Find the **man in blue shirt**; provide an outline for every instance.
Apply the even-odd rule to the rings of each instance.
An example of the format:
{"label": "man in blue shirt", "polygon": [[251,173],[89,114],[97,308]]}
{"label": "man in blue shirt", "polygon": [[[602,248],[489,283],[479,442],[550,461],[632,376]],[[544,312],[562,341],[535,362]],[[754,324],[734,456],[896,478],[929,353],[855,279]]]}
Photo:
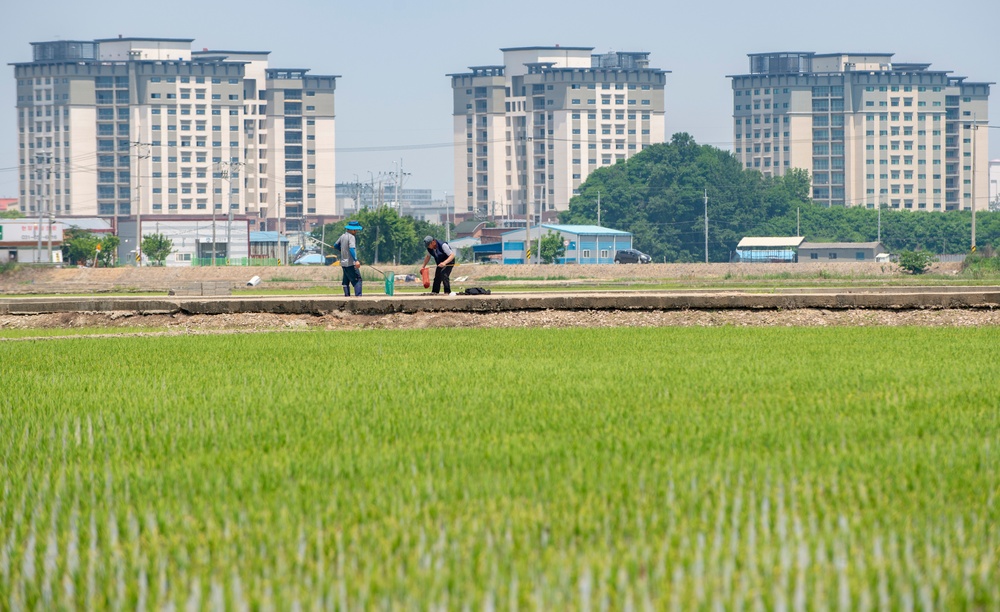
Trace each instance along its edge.
{"label": "man in blue shirt", "polygon": [[347,223],[344,234],[340,236],[334,246],[340,253],[340,263],[343,274],[342,284],[345,297],[350,297],[350,287],[353,286],[355,296],[362,296],[362,280],[359,270],[361,264],[357,257],[356,233],[364,228],[358,221],[352,220]]}

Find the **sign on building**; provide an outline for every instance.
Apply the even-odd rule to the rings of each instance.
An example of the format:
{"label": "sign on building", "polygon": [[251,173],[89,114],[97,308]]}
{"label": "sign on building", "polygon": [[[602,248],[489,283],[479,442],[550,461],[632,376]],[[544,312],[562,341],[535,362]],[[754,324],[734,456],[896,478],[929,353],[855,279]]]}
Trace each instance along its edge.
{"label": "sign on building", "polygon": [[[7,245],[29,245],[35,243],[40,239],[46,241],[50,240],[61,243],[63,239],[63,226],[57,223],[50,226],[48,223],[33,223],[21,221],[9,221],[0,223],[0,243]],[[51,238],[49,230],[51,226]]]}

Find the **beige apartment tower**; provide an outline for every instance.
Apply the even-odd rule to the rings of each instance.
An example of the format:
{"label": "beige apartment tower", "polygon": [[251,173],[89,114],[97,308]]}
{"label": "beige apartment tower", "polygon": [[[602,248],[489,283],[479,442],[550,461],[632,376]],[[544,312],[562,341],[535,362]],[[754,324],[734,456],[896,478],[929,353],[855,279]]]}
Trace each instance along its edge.
{"label": "beige apartment tower", "polygon": [[480,216],[526,216],[549,219],[568,207],[569,201],[592,170],[626,159],[649,145],[665,142],[664,87],[667,71],[649,67],[648,52],[614,52],[594,55],[592,47],[551,47],[502,48],[503,65],[472,66],[467,73],[451,74],[454,102],[455,211]]}
{"label": "beige apartment tower", "polygon": [[731,76],[734,99],[734,153],[745,166],[768,175],[781,175],[791,168],[805,169],[811,175],[813,200],[829,206],[860,206],[912,210],[984,210],[988,208],[988,97],[991,83],[974,83],[946,72],[930,70],[930,64],[893,63],[891,53],[838,53],[785,52],[750,54],[750,73]]}
{"label": "beige apartment tower", "polygon": [[34,42],[32,62],[16,63],[21,211],[28,215],[127,217],[140,214],[181,216],[245,214],[257,219],[251,229],[308,229],[310,219],[335,213],[334,96],[337,76],[313,76],[303,69],[286,70],[269,68],[267,51],[191,51],[192,39],[116,38],[91,41]]}

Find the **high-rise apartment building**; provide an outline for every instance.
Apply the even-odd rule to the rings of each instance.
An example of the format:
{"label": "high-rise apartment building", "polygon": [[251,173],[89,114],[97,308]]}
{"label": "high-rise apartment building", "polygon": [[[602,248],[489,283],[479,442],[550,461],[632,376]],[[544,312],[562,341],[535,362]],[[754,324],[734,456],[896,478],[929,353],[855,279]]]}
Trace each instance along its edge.
{"label": "high-rise apartment building", "polygon": [[310,76],[305,69],[269,69],[268,52],[191,50],[192,39],[118,38],[89,41],[33,42],[33,62],[16,63],[21,211],[29,216],[48,213],[64,216],[204,215],[238,213],[258,216],[260,223],[295,231],[314,215],[333,214],[335,208],[334,97],[337,76]]}
{"label": "high-rise apartment building", "polygon": [[882,207],[897,209],[936,210],[987,209],[988,103],[990,83],[973,83],[944,71],[930,70],[930,64],[894,63],[890,53],[836,53],[786,52],[750,54],[750,73],[731,76],[734,99],[734,151],[744,165],[768,175],[780,175],[794,167],[810,172],[813,200],[826,205]]}
{"label": "high-rise apartment building", "polygon": [[648,52],[615,52],[594,55],[592,47],[550,47],[503,48],[503,65],[472,66],[469,73],[451,74],[454,101],[455,191],[455,212],[497,216],[526,215],[552,217],[557,211],[564,210],[590,172],[628,158],[649,145],[665,141],[664,106],[664,87],[667,71],[649,67]]}

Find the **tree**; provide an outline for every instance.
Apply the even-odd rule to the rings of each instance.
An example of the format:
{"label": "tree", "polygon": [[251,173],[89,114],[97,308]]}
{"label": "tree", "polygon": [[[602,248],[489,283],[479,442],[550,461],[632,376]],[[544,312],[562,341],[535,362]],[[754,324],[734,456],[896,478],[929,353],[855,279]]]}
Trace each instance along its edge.
{"label": "tree", "polygon": [[156,262],[158,265],[162,265],[172,249],[172,241],[163,234],[155,233],[144,236],[141,245],[142,252],[152,261]]}
{"label": "tree", "polygon": [[119,236],[109,234],[102,237],[99,242],[101,249],[97,255],[99,264],[108,267],[113,267],[116,263],[116,255],[120,242]]}
{"label": "tree", "polygon": [[[443,239],[443,227],[399,215],[394,209],[382,206],[378,209],[361,210],[351,218],[360,222],[364,229],[357,234],[358,255],[364,263],[392,262],[410,264],[420,261],[426,252],[421,238],[427,234]],[[332,247],[337,238],[344,233],[347,220],[328,224],[322,228],[314,228],[311,233],[314,238],[321,239],[325,238],[325,242]],[[324,247],[324,253],[339,255],[330,248]]]}
{"label": "tree", "polygon": [[24,215],[19,211],[15,209],[8,209],[10,210],[0,211],[0,219],[16,219],[23,218]]}
{"label": "tree", "polygon": [[77,228],[70,228],[64,231],[64,237],[62,249],[63,253],[63,259],[75,265],[85,265],[95,259],[96,248],[100,241],[95,235],[85,230]]}
{"label": "tree", "polygon": [[120,241],[118,237],[110,234],[100,237],[85,230],[77,228],[65,229],[63,245],[61,249],[63,254],[63,260],[75,265],[89,265],[97,259],[98,265],[110,267],[115,265],[115,257]]}
{"label": "tree", "polygon": [[561,234],[549,231],[541,238],[540,252],[540,256],[543,263],[551,263],[565,254],[564,240]]}
{"label": "tree", "polygon": [[634,246],[648,253],[656,260],[679,261],[705,261],[705,202],[707,194],[709,225],[709,260],[728,261],[731,252],[742,237],[753,234],[762,223],[773,217],[782,217],[795,207],[808,192],[808,176],[804,171],[790,172],[788,177],[764,177],[760,172],[745,169],[735,156],[718,148],[697,144],[689,134],[674,134],[670,142],[649,147],[630,158],[591,173],[560,218],[561,223],[596,224],[596,205],[598,192],[601,200],[601,225],[632,232]]}
{"label": "tree", "polygon": [[926,251],[904,251],[899,254],[898,263],[900,267],[908,271],[913,274],[920,274],[926,271],[936,259],[932,254]]}
{"label": "tree", "polygon": [[[970,248],[971,211],[920,210],[920,206],[932,206],[923,201],[913,210],[885,209],[879,210],[862,206],[822,206],[810,201],[810,176],[804,169],[788,168],[778,177],[766,177],[756,170],[745,168],[732,154],[710,146],[698,145],[688,134],[675,134],[668,143],[650,146],[630,158],[592,172],[560,216],[560,222],[568,224],[596,224],[598,198],[601,203],[601,225],[631,232],[634,246],[650,254],[657,261],[705,261],[705,195],[708,200],[708,248],[710,261],[726,261],[741,238],[748,236],[802,236],[811,242],[866,242],[879,240],[894,254],[905,250],[938,253],[964,253]],[[1000,248],[1000,212],[977,212],[977,246]]]}

